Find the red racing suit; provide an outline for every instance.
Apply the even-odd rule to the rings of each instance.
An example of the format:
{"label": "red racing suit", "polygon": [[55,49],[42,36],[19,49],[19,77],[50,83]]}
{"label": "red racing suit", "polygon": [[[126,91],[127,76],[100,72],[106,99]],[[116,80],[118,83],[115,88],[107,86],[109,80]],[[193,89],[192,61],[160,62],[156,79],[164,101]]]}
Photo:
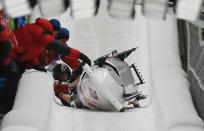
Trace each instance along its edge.
{"label": "red racing suit", "polygon": [[49,21],[46,19],[42,18],[38,18],[36,21],[36,23],[26,25],[26,26],[21,27],[18,29],[14,30],[14,33],[18,42],[18,46],[16,48],[12,48],[11,51],[11,57],[15,60],[19,62],[27,61],[28,60],[35,59],[39,54],[43,52],[48,44],[54,40],[55,39],[51,36],[53,32],[53,28]]}
{"label": "red racing suit", "polygon": [[73,48],[71,48],[70,53],[69,55],[61,58],[63,62],[67,64],[68,66],[74,70],[75,69],[79,66],[81,62],[78,60],[81,54],[81,52]]}
{"label": "red racing suit", "polygon": [[67,91],[68,87],[68,85],[67,84],[63,84],[55,82],[54,85],[54,90],[56,95],[60,98],[61,98],[63,93]]}
{"label": "red racing suit", "polygon": [[[81,52],[73,48],[70,48],[70,52],[68,56],[65,56],[61,58],[62,61],[67,64],[70,68],[74,70],[75,69],[79,66],[81,62],[78,60],[81,53]],[[49,65],[53,60],[55,60],[53,61],[58,60],[58,55],[55,53],[51,51],[45,51],[38,56],[39,64],[39,65],[44,66]],[[34,64],[34,62],[33,62],[29,64]],[[37,64],[36,62],[35,64]]]}

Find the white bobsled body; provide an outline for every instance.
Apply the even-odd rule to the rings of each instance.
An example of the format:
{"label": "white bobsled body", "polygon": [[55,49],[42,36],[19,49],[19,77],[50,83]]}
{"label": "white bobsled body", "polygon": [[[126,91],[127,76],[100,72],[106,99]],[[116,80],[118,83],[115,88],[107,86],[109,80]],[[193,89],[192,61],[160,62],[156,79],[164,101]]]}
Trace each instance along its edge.
{"label": "white bobsled body", "polygon": [[83,104],[85,106],[92,109],[97,110],[119,111],[123,111],[127,105],[127,101],[125,99],[124,94],[132,94],[134,95],[138,93],[138,89],[134,79],[130,68],[128,64],[125,62],[115,57],[109,57],[105,58],[102,64],[95,64],[95,65],[91,67],[87,65],[84,66],[84,71],[81,76],[77,88],[77,90],[79,98]]}
{"label": "white bobsled body", "polygon": [[90,77],[86,71],[83,75],[85,76],[81,79],[81,83],[78,88],[79,89],[78,92],[80,99],[84,105],[90,108],[97,110],[113,110],[115,109],[112,105],[111,101],[115,102],[119,102],[119,103],[118,103],[121,109],[122,107],[123,109],[123,104],[122,100],[121,102],[118,101],[122,98],[123,93],[123,89],[121,87],[114,79],[111,75],[108,69],[102,68],[90,68],[93,69]]}

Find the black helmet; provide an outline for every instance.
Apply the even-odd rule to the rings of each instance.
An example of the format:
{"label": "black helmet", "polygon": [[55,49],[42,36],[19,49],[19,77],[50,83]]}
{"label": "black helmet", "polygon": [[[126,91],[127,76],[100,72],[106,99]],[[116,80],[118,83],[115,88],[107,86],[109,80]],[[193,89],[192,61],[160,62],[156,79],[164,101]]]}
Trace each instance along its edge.
{"label": "black helmet", "polygon": [[62,80],[62,74],[67,73],[68,77],[68,81],[69,80],[71,76],[71,72],[69,68],[66,64],[57,64],[53,69],[53,73],[52,74],[55,80],[57,80],[61,82],[65,80]]}

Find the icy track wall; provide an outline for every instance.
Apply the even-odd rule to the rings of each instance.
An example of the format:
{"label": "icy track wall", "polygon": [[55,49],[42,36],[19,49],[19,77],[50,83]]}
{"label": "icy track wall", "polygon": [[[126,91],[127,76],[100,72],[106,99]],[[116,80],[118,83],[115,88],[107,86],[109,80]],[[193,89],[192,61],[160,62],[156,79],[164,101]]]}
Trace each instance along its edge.
{"label": "icy track wall", "polygon": [[204,131],[204,123],[197,114],[197,113],[192,102],[191,95],[189,91],[189,84],[186,78],[187,77],[186,73],[182,70],[181,63],[179,54],[178,43],[178,35],[176,19],[172,16],[168,16],[166,21],[159,23],[156,21],[150,20],[148,21],[149,29],[150,53],[152,76],[154,87],[156,91],[161,108],[161,112],[163,116],[163,121],[165,126],[167,130],[172,131]]}
{"label": "icy track wall", "polygon": [[204,54],[203,43],[204,45],[203,36],[203,29],[196,26],[192,24],[188,23],[186,23],[187,28],[188,38],[187,43],[188,41],[188,76],[190,83],[191,91],[194,103],[197,110],[199,114],[203,119],[204,121],[204,58]]}
{"label": "icy track wall", "polygon": [[5,116],[1,126],[1,131],[45,131],[45,127],[49,112],[50,102],[53,96],[52,97],[53,91],[53,79],[51,75],[47,75],[46,73],[33,70],[27,70],[29,71],[25,72],[19,82],[18,87],[17,96],[16,94],[15,103],[13,109]]}

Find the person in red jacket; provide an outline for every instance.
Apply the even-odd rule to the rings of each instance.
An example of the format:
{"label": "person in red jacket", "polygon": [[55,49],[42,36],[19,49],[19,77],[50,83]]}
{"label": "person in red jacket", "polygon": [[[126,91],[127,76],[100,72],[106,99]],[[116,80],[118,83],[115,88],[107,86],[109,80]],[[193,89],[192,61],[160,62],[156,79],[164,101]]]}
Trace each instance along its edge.
{"label": "person in red jacket", "polygon": [[[14,48],[11,48],[11,56],[20,66],[24,66],[24,62],[25,63],[30,60],[35,58],[37,56],[47,48],[51,48],[51,45],[55,46],[58,45],[61,46],[58,50],[62,50],[66,49],[67,51],[67,53],[64,52],[66,51],[61,51],[65,54],[63,55],[67,55],[69,52],[69,48],[64,47],[64,45],[57,42],[55,40],[52,35],[53,35],[53,27],[51,23],[46,19],[42,18],[38,18],[36,21],[36,23],[30,24],[27,25],[13,31],[18,42],[18,46]],[[60,47],[57,46],[56,48],[56,49]],[[38,61],[35,62],[38,63]]]}
{"label": "person in red jacket", "polygon": [[[84,54],[77,50],[73,48],[71,48],[71,52],[74,52],[70,54],[72,55],[66,56],[61,58],[61,60],[65,63],[70,67],[73,69],[76,69],[79,65],[81,62],[77,59],[81,58],[82,60],[83,56],[85,58],[86,56]],[[59,32],[56,39],[65,44],[67,44],[65,43],[69,40],[70,34],[68,29],[62,27]]]}
{"label": "person in red jacket", "polygon": [[[81,57],[87,57],[79,51],[75,49],[71,48],[71,55],[60,58],[65,63],[73,70],[74,70],[71,76],[69,69],[65,64],[61,64],[57,65],[56,66],[53,71],[53,75],[55,80],[56,80],[54,86],[55,95],[60,99],[63,104],[63,105],[70,106],[71,101],[70,98],[71,98],[70,94],[67,94],[67,90],[71,88],[73,88],[69,91],[74,92],[76,92],[76,88],[75,88],[77,84],[79,79],[79,75],[81,74],[82,70],[82,68],[78,66],[82,63],[78,60]],[[56,54],[51,51],[44,51],[43,53],[38,56],[41,65],[47,65],[51,63],[51,61],[53,61],[57,60],[57,54]],[[58,34],[56,39],[61,42],[65,44],[69,39],[69,31],[65,28],[61,28]],[[67,71],[62,72],[60,66],[65,67],[67,67]],[[64,84],[62,83],[65,82]]]}
{"label": "person in red jacket", "polygon": [[[60,54],[62,58],[70,55],[72,56],[74,52],[73,52],[71,48],[70,48],[66,45],[56,40],[55,39],[52,35],[53,35],[53,27],[51,23],[46,19],[40,18],[38,18],[34,24],[29,24],[20,28],[16,30],[14,30],[14,33],[16,37],[19,44],[18,47],[11,50],[11,55],[16,61],[22,65],[26,65],[23,63],[25,63],[31,60],[36,59],[36,63],[35,63],[33,68],[46,72],[46,70],[45,69],[41,67],[39,68],[38,64],[39,62],[37,57],[43,52],[46,50],[51,51],[57,54]],[[91,63],[90,59],[86,56],[84,57],[79,57],[79,59],[88,63],[88,64],[92,64]]]}
{"label": "person in red jacket", "polygon": [[10,62],[10,58],[9,56],[10,52],[10,48],[12,47],[16,47],[18,44],[14,35],[14,34],[11,29],[6,20],[7,19],[2,16],[3,11],[0,11],[0,40],[0,76],[3,75],[7,74],[7,69]]}
{"label": "person in red jacket", "polygon": [[[55,39],[52,35],[53,35],[53,27],[51,23],[46,19],[42,18],[38,18],[34,24],[29,24],[20,28],[16,30],[14,30],[14,33],[19,44],[18,47],[11,50],[11,56],[19,63],[23,66],[26,64],[23,64],[31,60],[36,59],[34,66],[36,66],[39,68],[33,67],[33,68],[44,71],[46,71],[46,70],[38,66],[38,64],[39,62],[37,57],[43,52],[46,50],[52,51],[57,54],[59,54],[63,57],[68,56],[73,54],[72,50],[66,45],[56,40]],[[87,63],[91,64],[91,62],[89,58],[87,56],[84,60],[82,57],[82,61],[86,61]]]}
{"label": "person in red jacket", "polygon": [[[60,56],[55,53],[54,53],[51,51],[45,51],[38,56],[39,61],[40,65],[44,66],[48,65],[53,61],[55,61],[59,59],[59,57],[60,57],[62,61],[68,65],[71,69],[76,69],[79,65],[81,62],[77,59],[84,59],[82,58],[83,56],[85,60],[86,58],[86,56],[84,54],[77,50],[73,48],[70,48],[70,55],[66,56],[61,58]],[[69,39],[70,34],[68,29],[62,27],[58,33],[57,38],[56,36],[56,40],[60,41],[62,43],[66,44],[66,43]]]}
{"label": "person in red jacket", "polygon": [[11,44],[9,40],[9,38],[7,32],[1,22],[0,23],[0,76],[3,75],[7,74],[6,73],[7,68],[6,70],[7,67],[8,69],[9,60],[10,62],[9,56]]}
{"label": "person in red jacket", "polygon": [[19,81],[20,77],[19,71],[13,59],[9,57],[11,47],[13,47],[13,48],[17,46],[17,42],[14,35],[5,18],[1,15],[0,16],[0,110],[1,113],[5,113],[9,111],[12,107],[17,87],[18,79]]}
{"label": "person in red jacket", "polygon": [[[24,62],[23,63],[24,68],[30,69],[31,68],[36,67],[37,69],[37,66],[43,66],[43,67],[47,65],[51,62],[54,57],[53,56],[54,53],[50,53],[50,50],[48,54],[48,50],[44,50],[40,55],[28,60]],[[53,33],[52,35],[55,39],[57,35],[61,27],[61,26],[60,22],[56,19],[52,19],[48,21],[51,23],[51,24],[53,28]]]}

